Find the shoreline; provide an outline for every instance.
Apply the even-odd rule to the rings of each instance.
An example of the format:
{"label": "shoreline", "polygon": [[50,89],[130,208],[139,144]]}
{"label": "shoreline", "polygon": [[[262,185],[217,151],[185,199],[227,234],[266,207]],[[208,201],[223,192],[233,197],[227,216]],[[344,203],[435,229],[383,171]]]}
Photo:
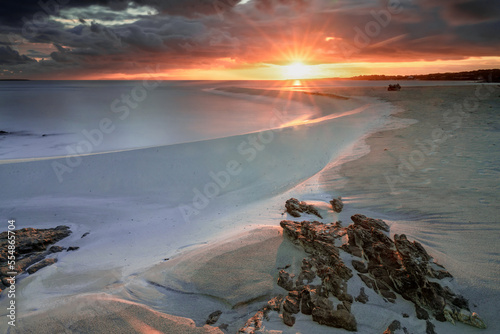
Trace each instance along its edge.
{"label": "shoreline", "polygon": [[[351,173],[351,179],[359,179],[355,185],[363,188],[364,192],[348,183],[343,188],[327,189],[328,184],[325,180],[329,177],[328,163],[329,157],[322,157],[319,159],[314,155],[307,156],[312,161],[308,161],[308,165],[314,162],[319,170],[311,170],[312,176],[304,178],[296,178],[296,183],[289,186],[282,186],[278,192],[274,191],[270,191],[268,196],[261,196],[253,198],[246,198],[244,205],[238,200],[238,196],[244,194],[232,188],[226,188],[227,192],[221,194],[221,199],[214,200],[211,205],[209,210],[203,212],[203,217],[189,224],[182,225],[182,221],[172,221],[177,227],[173,228],[166,223],[160,224],[160,216],[172,218],[173,211],[171,212],[161,208],[166,203],[164,197],[162,202],[145,204],[146,202],[157,201],[153,196],[144,203],[140,204],[136,203],[116,216],[114,210],[110,210],[104,216],[100,209],[92,213],[101,217],[99,219],[116,219],[120,226],[109,226],[105,228],[95,225],[91,229],[91,234],[85,238],[82,242],[80,251],[88,252],[78,257],[79,253],[72,254],[72,259],[68,258],[58,262],[56,267],[43,269],[38,274],[42,275],[40,279],[33,278],[25,283],[28,288],[26,291],[27,297],[31,293],[35,292],[34,297],[42,292],[37,290],[48,286],[43,286],[52,279],[58,279],[55,281],[64,282],[64,275],[71,273],[75,273],[75,265],[79,263],[85,263],[85,254],[89,254],[90,248],[95,248],[94,255],[102,251],[101,257],[102,264],[94,267],[93,270],[103,267],[99,270],[91,272],[86,278],[82,278],[77,284],[84,284],[85,289],[73,291],[79,294],[83,291],[84,293],[99,292],[106,291],[116,293],[121,290],[123,294],[127,289],[122,289],[121,284],[129,284],[136,275],[138,271],[126,274],[129,270],[113,265],[111,270],[105,267],[107,261],[112,261],[122,257],[128,262],[132,264],[140,258],[142,254],[133,254],[128,251],[121,255],[113,255],[107,256],[106,252],[110,251],[110,247],[115,241],[119,241],[118,235],[123,237],[125,231],[130,230],[131,233],[136,233],[137,240],[131,237],[127,237],[119,242],[125,244],[130,243],[135,246],[138,239],[162,246],[157,250],[146,251],[150,248],[138,248],[148,252],[151,264],[141,269],[153,268],[155,261],[157,265],[161,256],[170,256],[177,253],[180,258],[191,252],[202,251],[207,247],[225,239],[224,236],[234,235],[237,231],[247,233],[259,225],[266,225],[277,226],[283,218],[281,214],[283,207],[283,198],[296,197],[313,204],[319,208],[321,213],[325,213],[325,219],[332,219],[332,221],[339,219],[344,219],[355,211],[379,218],[384,218],[388,215],[391,215],[391,211],[387,211],[384,216],[368,214],[370,210],[377,212],[377,204],[368,199],[364,201],[375,204],[365,206],[362,205],[363,201],[354,198],[352,193],[356,193],[359,196],[366,194],[370,195],[366,180],[372,177],[368,171],[359,171],[360,164],[373,168],[372,163],[359,163],[364,159],[373,158],[373,155],[380,154],[380,150],[375,148],[383,145],[373,144],[373,140],[380,137],[380,132],[375,132],[370,135],[366,142],[371,146],[371,151],[367,154],[358,159],[345,163],[342,167],[345,173],[346,165]],[[283,143],[288,143],[289,139],[299,135],[315,144],[311,146],[311,150],[329,152],[341,152],[340,148],[336,151],[327,146],[333,143],[324,142],[320,146],[316,141],[319,141],[324,134],[329,134],[334,131],[328,128],[338,124],[334,122],[325,121],[324,124],[312,125],[303,125],[295,127],[279,132],[279,136],[274,139],[274,144],[281,144],[276,146],[277,151],[274,151],[273,145],[269,145],[255,158],[260,164],[252,163],[246,170],[250,171],[249,177],[253,178],[254,182],[246,188],[245,193],[251,192],[258,189],[262,192],[263,186],[279,174],[273,176],[269,175],[269,166],[280,166],[283,162],[283,158],[277,159],[273,162],[269,163],[270,159],[278,152],[282,153]],[[406,233],[413,239],[422,242],[426,247],[431,246],[430,254],[436,256],[440,262],[447,262],[441,260],[443,252],[431,244],[429,246],[429,238],[426,238],[411,229],[404,230],[412,225],[398,222],[397,223],[391,222],[391,229],[393,229],[398,233]],[[340,195],[346,200],[347,206],[346,211],[340,215],[331,213],[325,206],[327,196],[336,196]],[[368,89],[350,88],[343,91],[350,91],[353,96],[363,96],[365,93],[368,97],[382,99],[378,95],[382,95],[382,98],[388,94],[379,89]],[[190,234],[189,243],[187,238],[185,244],[173,243],[169,250],[161,242],[165,243],[173,237],[167,238],[168,234],[181,235],[185,235],[195,227],[195,233]],[[301,149],[301,153],[297,153],[296,146],[292,146],[285,152],[291,156],[286,162],[290,164],[299,164],[308,150]],[[138,290],[143,301],[150,300],[145,305],[155,305],[155,299],[159,296],[150,291],[142,290]],[[363,113],[358,120],[356,115],[347,117],[342,119],[343,124],[348,120],[353,120],[362,124],[354,123],[357,126],[362,126],[364,130],[370,127],[362,122],[367,115]],[[400,92],[389,92],[389,94],[400,94],[390,96],[394,100],[390,103],[400,102],[396,100],[405,98],[406,93],[401,94],[405,89]],[[156,236],[149,233],[137,233],[141,230],[136,224],[143,224],[144,228],[147,227],[154,230]],[[84,225],[83,221],[75,221],[74,223],[80,233],[86,230],[86,226],[90,228],[91,225]],[[397,130],[388,130],[381,139],[388,140],[387,133],[393,134],[399,131],[406,132],[408,127]],[[321,97],[322,108],[333,107],[328,101],[326,97]],[[55,294],[61,293],[64,295],[63,289],[57,289],[51,284],[49,292],[51,288]],[[203,179],[199,179],[203,181],[194,181],[191,185],[197,187],[204,184]],[[119,208],[128,203],[117,201],[112,204]],[[378,120],[376,116],[379,111],[373,109],[372,121]],[[454,274],[453,263],[449,265],[445,263],[448,270]],[[482,309],[481,314],[489,324],[488,315]],[[217,164],[211,166],[212,171],[216,171],[220,170]],[[102,281],[95,280],[93,276],[103,275]],[[80,210],[85,211],[85,203],[80,202]],[[144,212],[139,214],[133,210],[138,207]],[[70,217],[68,212],[61,211],[60,215]],[[297,140],[294,145],[302,145],[304,141]],[[308,130],[308,129],[321,130],[319,134]],[[318,135],[315,142],[310,137],[315,134]],[[132,299],[132,295],[124,294],[123,297]],[[336,133],[333,138],[345,138]],[[180,304],[185,297],[177,297]],[[93,202],[89,201],[88,207],[93,208]],[[120,232],[114,237],[110,238],[110,234]],[[407,98],[412,97],[416,101],[416,96],[407,95]],[[344,130],[343,134],[348,138],[348,133]],[[210,156],[213,160],[213,155],[207,154],[207,160]],[[49,221],[49,216],[47,215],[44,221]],[[393,117],[395,114],[390,115],[386,113],[387,117]],[[381,103],[380,106],[387,106],[388,104]],[[128,152],[120,154],[123,156],[128,154]],[[401,118],[399,113],[395,118]],[[71,293],[71,288],[65,291]],[[198,320],[203,317],[198,314]],[[183,188],[190,187],[183,184]],[[255,184],[255,181],[264,182]],[[232,146],[228,143],[228,149]],[[391,150],[391,147],[383,147]],[[153,220],[153,224],[150,224],[150,220]],[[285,169],[281,168],[282,174]],[[456,89],[454,87],[445,89]],[[391,145],[395,142],[389,141]],[[260,173],[254,174],[256,170]],[[96,158],[97,161],[103,158]],[[349,178],[349,175],[342,176]],[[82,216],[89,216],[86,213]],[[332,89],[332,91],[337,91],[337,89]],[[281,137],[284,133],[286,137]],[[342,147],[346,149],[348,145]],[[125,220],[130,221],[125,224]],[[175,250],[175,245],[177,245],[177,250]],[[172,261],[176,258],[172,256]],[[479,307],[487,306],[484,304]],[[314,187],[308,187],[312,184]],[[457,277],[463,276],[463,273]],[[201,324],[197,322],[198,327]],[[172,161],[164,160],[171,163]],[[259,165],[264,162],[266,164]],[[204,244],[208,242],[208,246]],[[90,284],[86,280],[91,281]],[[32,284],[31,288],[28,284]],[[375,170],[380,171],[380,168]],[[169,259],[165,264],[168,264]]]}

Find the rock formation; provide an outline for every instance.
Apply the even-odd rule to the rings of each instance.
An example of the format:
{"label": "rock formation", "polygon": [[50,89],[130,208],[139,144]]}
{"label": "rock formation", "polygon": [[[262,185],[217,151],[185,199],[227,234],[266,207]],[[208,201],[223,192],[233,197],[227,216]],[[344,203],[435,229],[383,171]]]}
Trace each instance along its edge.
{"label": "rock formation", "polygon": [[47,229],[24,228],[19,230],[14,231],[15,241],[15,250],[13,255],[15,256],[15,264],[14,268],[8,267],[8,257],[13,254],[8,253],[8,240],[8,231],[0,233],[0,292],[7,286],[10,286],[10,282],[8,272],[15,272],[19,274],[26,271],[30,274],[34,273],[44,267],[51,264],[55,263],[56,259],[45,259],[46,256],[54,252],[60,251],[59,247],[51,250],[46,250],[49,246],[69,236],[71,232],[68,226],[59,226],[55,228]]}
{"label": "rock formation", "polygon": [[303,213],[313,214],[321,218],[323,218],[315,207],[304,202],[303,201],[301,202],[294,198],[290,198],[292,199],[287,200],[285,206],[286,210],[291,216],[296,217],[300,217],[302,212]]}
{"label": "rock formation", "polygon": [[[436,320],[453,322],[458,321],[480,328],[486,328],[484,322],[474,313],[469,310],[467,299],[454,293],[448,287],[444,287],[438,281],[451,275],[440,266],[435,263],[419,242],[410,242],[404,234],[394,236],[394,241],[389,236],[390,227],[382,220],[370,218],[360,214],[351,216],[353,224],[344,229],[339,222],[327,224],[317,221],[306,221],[298,222],[284,219],[280,224],[286,237],[309,254],[308,258],[303,259],[300,273],[295,275],[283,269],[279,270],[277,284],[287,291],[287,295],[274,297],[240,329],[239,333],[255,333],[263,327],[263,321],[272,310],[281,313],[283,321],[287,326],[294,326],[295,317],[299,312],[311,316],[313,321],[323,325],[357,331],[357,325],[355,315],[351,313],[351,306],[353,302],[367,303],[368,299],[363,287],[355,300],[347,291],[347,285],[354,273],[341,259],[340,252],[344,251],[358,258],[351,263],[358,276],[367,287],[372,289],[388,302],[395,302],[399,296],[414,303],[417,317],[426,321],[426,333],[434,333],[434,326],[430,320],[429,312]],[[289,213],[312,211],[311,206],[292,198],[287,202],[286,207]],[[398,320],[390,324],[385,333],[408,333],[407,328],[402,328]],[[318,277],[322,283],[312,284]]]}

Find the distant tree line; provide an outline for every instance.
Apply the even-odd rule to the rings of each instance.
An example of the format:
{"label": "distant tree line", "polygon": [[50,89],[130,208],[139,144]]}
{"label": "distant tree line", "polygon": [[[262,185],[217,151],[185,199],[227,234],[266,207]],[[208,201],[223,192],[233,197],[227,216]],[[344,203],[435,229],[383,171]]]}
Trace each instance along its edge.
{"label": "distant tree line", "polygon": [[472,81],[487,82],[500,82],[500,69],[488,69],[486,70],[479,70],[463,72],[458,72],[436,73],[420,75],[407,75],[409,76],[397,75],[392,76],[390,75],[362,75],[349,78],[355,80],[447,80],[451,81],[456,80]]}

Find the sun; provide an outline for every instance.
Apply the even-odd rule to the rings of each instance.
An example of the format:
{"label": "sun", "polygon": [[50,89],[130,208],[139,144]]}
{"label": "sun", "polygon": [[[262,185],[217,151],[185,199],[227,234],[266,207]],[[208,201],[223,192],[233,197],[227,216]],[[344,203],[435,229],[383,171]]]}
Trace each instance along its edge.
{"label": "sun", "polygon": [[285,79],[305,79],[310,78],[314,75],[313,74],[312,66],[306,65],[301,62],[295,62],[289,65],[283,66],[283,75]]}

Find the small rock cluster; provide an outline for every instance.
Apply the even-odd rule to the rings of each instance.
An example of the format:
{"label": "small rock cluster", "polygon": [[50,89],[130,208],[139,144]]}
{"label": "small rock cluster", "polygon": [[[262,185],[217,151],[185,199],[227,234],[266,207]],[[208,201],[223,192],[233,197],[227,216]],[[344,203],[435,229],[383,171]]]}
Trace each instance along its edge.
{"label": "small rock cluster", "polygon": [[69,236],[72,233],[68,226],[59,226],[55,228],[45,229],[25,228],[15,231],[15,268],[13,270],[8,267],[8,257],[10,256],[8,246],[8,231],[0,233],[0,292],[8,286],[10,286],[8,272],[17,272],[18,275],[24,272],[32,274],[44,267],[57,262],[57,259],[49,258],[44,258],[49,254],[64,250],[64,248],[56,246],[46,249],[51,245]]}
{"label": "small rock cluster", "polygon": [[[447,287],[443,287],[438,281],[451,276],[444,268],[435,263],[419,242],[410,242],[404,234],[394,236],[394,241],[389,236],[389,227],[383,220],[370,218],[360,214],[351,216],[353,224],[345,228],[339,222],[327,224],[316,221],[301,221],[282,220],[280,224],[287,238],[307,252],[310,256],[302,261],[301,272],[296,276],[282,269],[278,273],[277,285],[288,291],[287,295],[278,295],[272,299],[240,328],[239,333],[260,333],[263,328],[263,320],[269,320],[269,312],[274,311],[279,313],[287,326],[294,326],[298,312],[312,316],[312,320],[320,324],[352,331],[357,331],[356,317],[351,313],[351,306],[353,302],[368,303],[368,297],[363,287],[356,299],[347,292],[347,283],[353,276],[353,271],[340,259],[340,251],[344,251],[360,259],[351,261],[352,266],[366,286],[381,295],[386,302],[395,302],[399,295],[414,303],[417,318],[426,321],[426,334],[434,334],[434,326],[430,320],[430,312],[437,321],[461,322],[480,328],[486,328],[484,322],[474,313],[469,310],[468,301],[463,297],[454,293]],[[286,202],[286,209],[293,216],[300,216],[301,212],[313,213],[321,217],[315,208],[305,203],[293,198]],[[395,319],[384,333],[406,333],[409,331]],[[341,212],[343,204],[339,197],[330,202],[334,211]]]}

